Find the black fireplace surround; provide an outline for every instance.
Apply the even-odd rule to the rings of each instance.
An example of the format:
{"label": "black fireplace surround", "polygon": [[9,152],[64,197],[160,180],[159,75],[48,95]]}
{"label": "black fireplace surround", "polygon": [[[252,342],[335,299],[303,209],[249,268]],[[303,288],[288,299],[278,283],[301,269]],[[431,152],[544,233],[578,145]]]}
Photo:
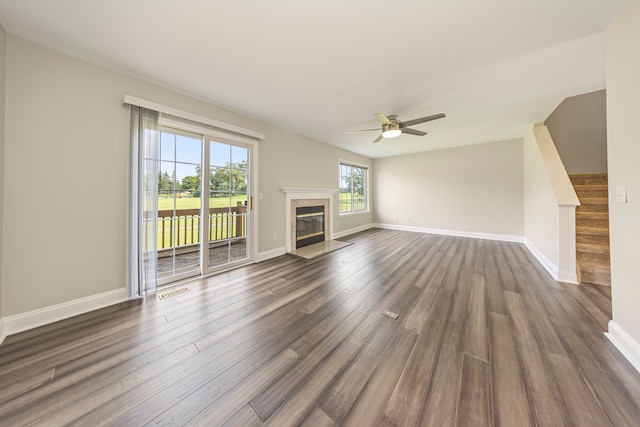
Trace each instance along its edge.
{"label": "black fireplace surround", "polygon": [[316,243],[325,241],[325,231],[324,206],[308,206],[304,207],[296,207],[296,224],[295,228],[296,232],[296,249]]}

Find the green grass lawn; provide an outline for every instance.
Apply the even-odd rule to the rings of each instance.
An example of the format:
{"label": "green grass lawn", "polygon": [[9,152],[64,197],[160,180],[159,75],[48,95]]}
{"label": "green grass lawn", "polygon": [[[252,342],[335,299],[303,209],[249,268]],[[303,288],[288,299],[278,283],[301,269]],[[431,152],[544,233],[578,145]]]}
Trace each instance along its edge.
{"label": "green grass lawn", "polygon": [[[339,193],[340,205],[340,212],[350,212],[352,207],[351,206],[351,193]],[[361,196],[356,195],[357,198],[354,201],[354,205],[353,207],[355,211],[365,210],[365,204],[364,197],[360,195]]]}

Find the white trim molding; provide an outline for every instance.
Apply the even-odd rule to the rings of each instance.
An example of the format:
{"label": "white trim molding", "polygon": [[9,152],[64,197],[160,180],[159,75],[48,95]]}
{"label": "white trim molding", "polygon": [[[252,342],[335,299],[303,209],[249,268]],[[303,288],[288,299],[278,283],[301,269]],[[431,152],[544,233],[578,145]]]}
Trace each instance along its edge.
{"label": "white trim molding", "polygon": [[444,235],[462,237],[510,242],[523,243],[524,241],[524,236],[508,235],[463,231],[444,229],[439,229],[420,227],[413,227],[390,224],[377,223],[372,225],[373,227],[396,230],[418,232],[422,233]]}
{"label": "white trim molding", "polygon": [[149,109],[173,116],[203,124],[219,129],[236,133],[260,140],[265,140],[265,135],[261,133],[235,125],[226,123],[203,116],[181,110],[151,101],[139,98],[131,95],[125,94],[124,97],[123,104],[133,105]]}
{"label": "white trim molding", "polygon": [[608,324],[608,331],[604,334],[636,369],[640,372],[640,344],[636,341],[614,321],[610,320]]}
{"label": "white trim molding", "polygon": [[292,187],[284,186],[280,187],[281,191],[287,194],[291,193],[295,193],[297,197],[301,192],[304,197],[300,198],[319,198],[318,194],[332,194],[337,192],[337,189],[325,188],[316,188],[296,187]]}
{"label": "white trim molding", "polygon": [[260,262],[286,254],[286,250],[285,247],[280,247],[274,249],[258,253],[255,262]]}
{"label": "white trim molding", "polygon": [[336,239],[343,237],[360,232],[368,230],[375,227],[375,224],[370,223],[365,225],[342,231],[333,233],[333,238]]}
{"label": "white trim molding", "polygon": [[531,242],[528,238],[524,237],[524,243],[529,250],[534,256],[556,281],[577,285],[579,284],[576,271],[576,255],[575,214],[576,206],[572,205],[558,205],[558,239],[557,244],[558,252],[558,265],[550,259]]}
{"label": "white trim molding", "polygon": [[524,243],[527,248],[530,252],[540,263],[547,271],[553,278],[554,280],[559,281],[559,271],[555,264],[544,255],[528,238],[524,238]]}
{"label": "white trim molding", "polygon": [[559,230],[558,253],[559,257],[558,262],[558,271],[556,280],[567,283],[578,284],[577,272],[576,249],[576,221],[575,217],[576,205],[571,204],[567,205],[558,205],[558,226]]}
{"label": "white trim molding", "polygon": [[47,307],[16,315],[3,318],[4,324],[4,334],[9,335],[21,332],[71,317],[102,308],[128,300],[127,288],[124,288],[99,294]]}

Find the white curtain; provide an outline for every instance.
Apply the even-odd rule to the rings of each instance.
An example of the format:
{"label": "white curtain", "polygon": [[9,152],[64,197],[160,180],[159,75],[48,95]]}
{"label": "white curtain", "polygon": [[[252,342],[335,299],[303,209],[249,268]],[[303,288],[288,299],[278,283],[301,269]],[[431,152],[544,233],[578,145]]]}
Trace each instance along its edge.
{"label": "white curtain", "polygon": [[130,246],[129,268],[130,274],[130,297],[141,297],[155,292],[157,287],[157,231],[158,227],[157,208],[158,182],[160,161],[159,156],[159,112],[131,105],[131,165],[132,189],[131,193]]}

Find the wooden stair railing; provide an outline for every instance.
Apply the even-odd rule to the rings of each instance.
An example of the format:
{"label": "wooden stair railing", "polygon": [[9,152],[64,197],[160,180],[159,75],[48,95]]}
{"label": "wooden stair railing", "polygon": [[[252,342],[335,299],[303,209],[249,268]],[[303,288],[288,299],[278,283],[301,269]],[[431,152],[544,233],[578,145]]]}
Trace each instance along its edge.
{"label": "wooden stair railing", "polygon": [[589,283],[598,285],[611,286],[608,205],[608,182],[607,173],[602,174],[591,174],[569,175],[581,205],[576,208],[576,256],[578,279],[579,283]]}

